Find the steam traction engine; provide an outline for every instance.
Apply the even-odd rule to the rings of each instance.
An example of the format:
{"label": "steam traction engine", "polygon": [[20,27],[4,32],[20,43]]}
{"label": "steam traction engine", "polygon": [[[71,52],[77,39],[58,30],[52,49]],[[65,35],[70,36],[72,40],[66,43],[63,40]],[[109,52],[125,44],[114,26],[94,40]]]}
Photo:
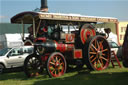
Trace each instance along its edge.
{"label": "steam traction engine", "polygon": [[[102,70],[107,68],[109,64],[110,58],[110,49],[108,43],[106,39],[106,36],[100,33],[96,32],[96,27],[97,22],[113,23],[117,24],[118,20],[116,18],[96,17],[86,16],[71,14],[50,13],[36,12],[22,12],[12,17],[11,22],[14,23],[22,23],[23,25],[23,37],[24,45],[33,45],[34,47],[34,53],[28,56],[25,61],[24,64],[24,68],[25,74],[29,77],[36,76],[40,74],[45,68],[50,77],[58,77],[62,75],[66,72],[67,67],[70,65],[75,65],[81,68],[85,63],[89,69],[94,70]],[[25,31],[24,24],[30,24],[30,27],[28,27],[29,36],[25,38],[24,35]]]}

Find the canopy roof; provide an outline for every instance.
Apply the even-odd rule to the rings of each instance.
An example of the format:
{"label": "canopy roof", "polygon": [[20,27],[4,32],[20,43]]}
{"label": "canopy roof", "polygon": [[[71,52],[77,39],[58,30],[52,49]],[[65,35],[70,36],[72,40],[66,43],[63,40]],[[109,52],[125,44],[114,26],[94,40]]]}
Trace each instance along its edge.
{"label": "canopy roof", "polygon": [[39,13],[34,12],[30,11],[26,12],[24,12],[17,14],[11,18],[11,23],[21,23],[22,21],[23,20],[25,24],[31,24],[33,22],[33,18],[37,18],[38,20],[39,16]]}
{"label": "canopy roof", "polygon": [[77,14],[69,14],[55,13],[51,13],[37,12],[27,11],[29,12],[23,12],[16,15],[11,18],[11,23],[21,23],[22,21],[23,20],[25,24],[29,24],[33,22],[33,19],[38,20],[42,19],[43,21],[43,19],[46,20],[50,20],[65,21],[80,22],[104,22],[117,23],[118,21],[118,19],[117,18],[107,17],[102,17],[92,16],[88,16]]}

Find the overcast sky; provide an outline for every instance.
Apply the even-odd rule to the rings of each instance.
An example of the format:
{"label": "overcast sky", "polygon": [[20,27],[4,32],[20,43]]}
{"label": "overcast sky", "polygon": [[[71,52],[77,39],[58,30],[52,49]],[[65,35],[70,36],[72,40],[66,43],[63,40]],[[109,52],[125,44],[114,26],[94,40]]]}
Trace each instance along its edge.
{"label": "overcast sky", "polygon": [[[121,21],[128,21],[128,0],[48,0],[48,2],[49,12],[53,12],[57,13],[55,12],[64,13],[72,13],[85,15],[94,16],[112,17],[116,17],[117,18]],[[10,22],[10,18],[16,14],[24,11],[31,11],[35,9],[36,8],[40,8],[40,0],[0,0],[0,22]]]}

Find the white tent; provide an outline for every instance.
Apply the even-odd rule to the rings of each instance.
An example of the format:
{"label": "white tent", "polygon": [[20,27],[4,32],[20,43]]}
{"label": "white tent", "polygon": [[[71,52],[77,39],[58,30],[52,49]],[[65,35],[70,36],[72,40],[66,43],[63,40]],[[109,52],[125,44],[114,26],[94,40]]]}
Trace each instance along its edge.
{"label": "white tent", "polygon": [[7,47],[11,47],[22,46],[23,45],[22,38],[20,34],[5,34],[6,39],[7,43]]}
{"label": "white tent", "polygon": [[[8,34],[0,35],[0,49],[3,48],[10,48],[19,46],[23,46],[22,35],[17,33],[15,34]],[[27,34],[25,34],[25,37],[29,35]]]}

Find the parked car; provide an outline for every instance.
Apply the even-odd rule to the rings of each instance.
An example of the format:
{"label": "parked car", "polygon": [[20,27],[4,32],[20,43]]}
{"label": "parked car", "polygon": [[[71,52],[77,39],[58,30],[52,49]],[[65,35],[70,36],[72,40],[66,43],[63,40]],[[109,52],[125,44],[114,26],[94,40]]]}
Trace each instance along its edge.
{"label": "parked car", "polygon": [[127,26],[126,31],[123,44],[123,51],[122,49],[123,53],[123,66],[128,68],[128,23]]}
{"label": "parked car", "polygon": [[[120,46],[116,43],[112,41],[109,42],[109,44],[112,52],[113,50],[117,56],[119,60],[122,60],[122,46]],[[115,56],[110,56],[113,57]]]}
{"label": "parked car", "polygon": [[3,71],[3,69],[8,68],[22,67],[24,63],[25,58],[30,54],[33,52],[33,47],[31,46],[24,46],[22,47],[9,48],[5,48],[1,50],[0,51],[0,73],[4,72]]}

